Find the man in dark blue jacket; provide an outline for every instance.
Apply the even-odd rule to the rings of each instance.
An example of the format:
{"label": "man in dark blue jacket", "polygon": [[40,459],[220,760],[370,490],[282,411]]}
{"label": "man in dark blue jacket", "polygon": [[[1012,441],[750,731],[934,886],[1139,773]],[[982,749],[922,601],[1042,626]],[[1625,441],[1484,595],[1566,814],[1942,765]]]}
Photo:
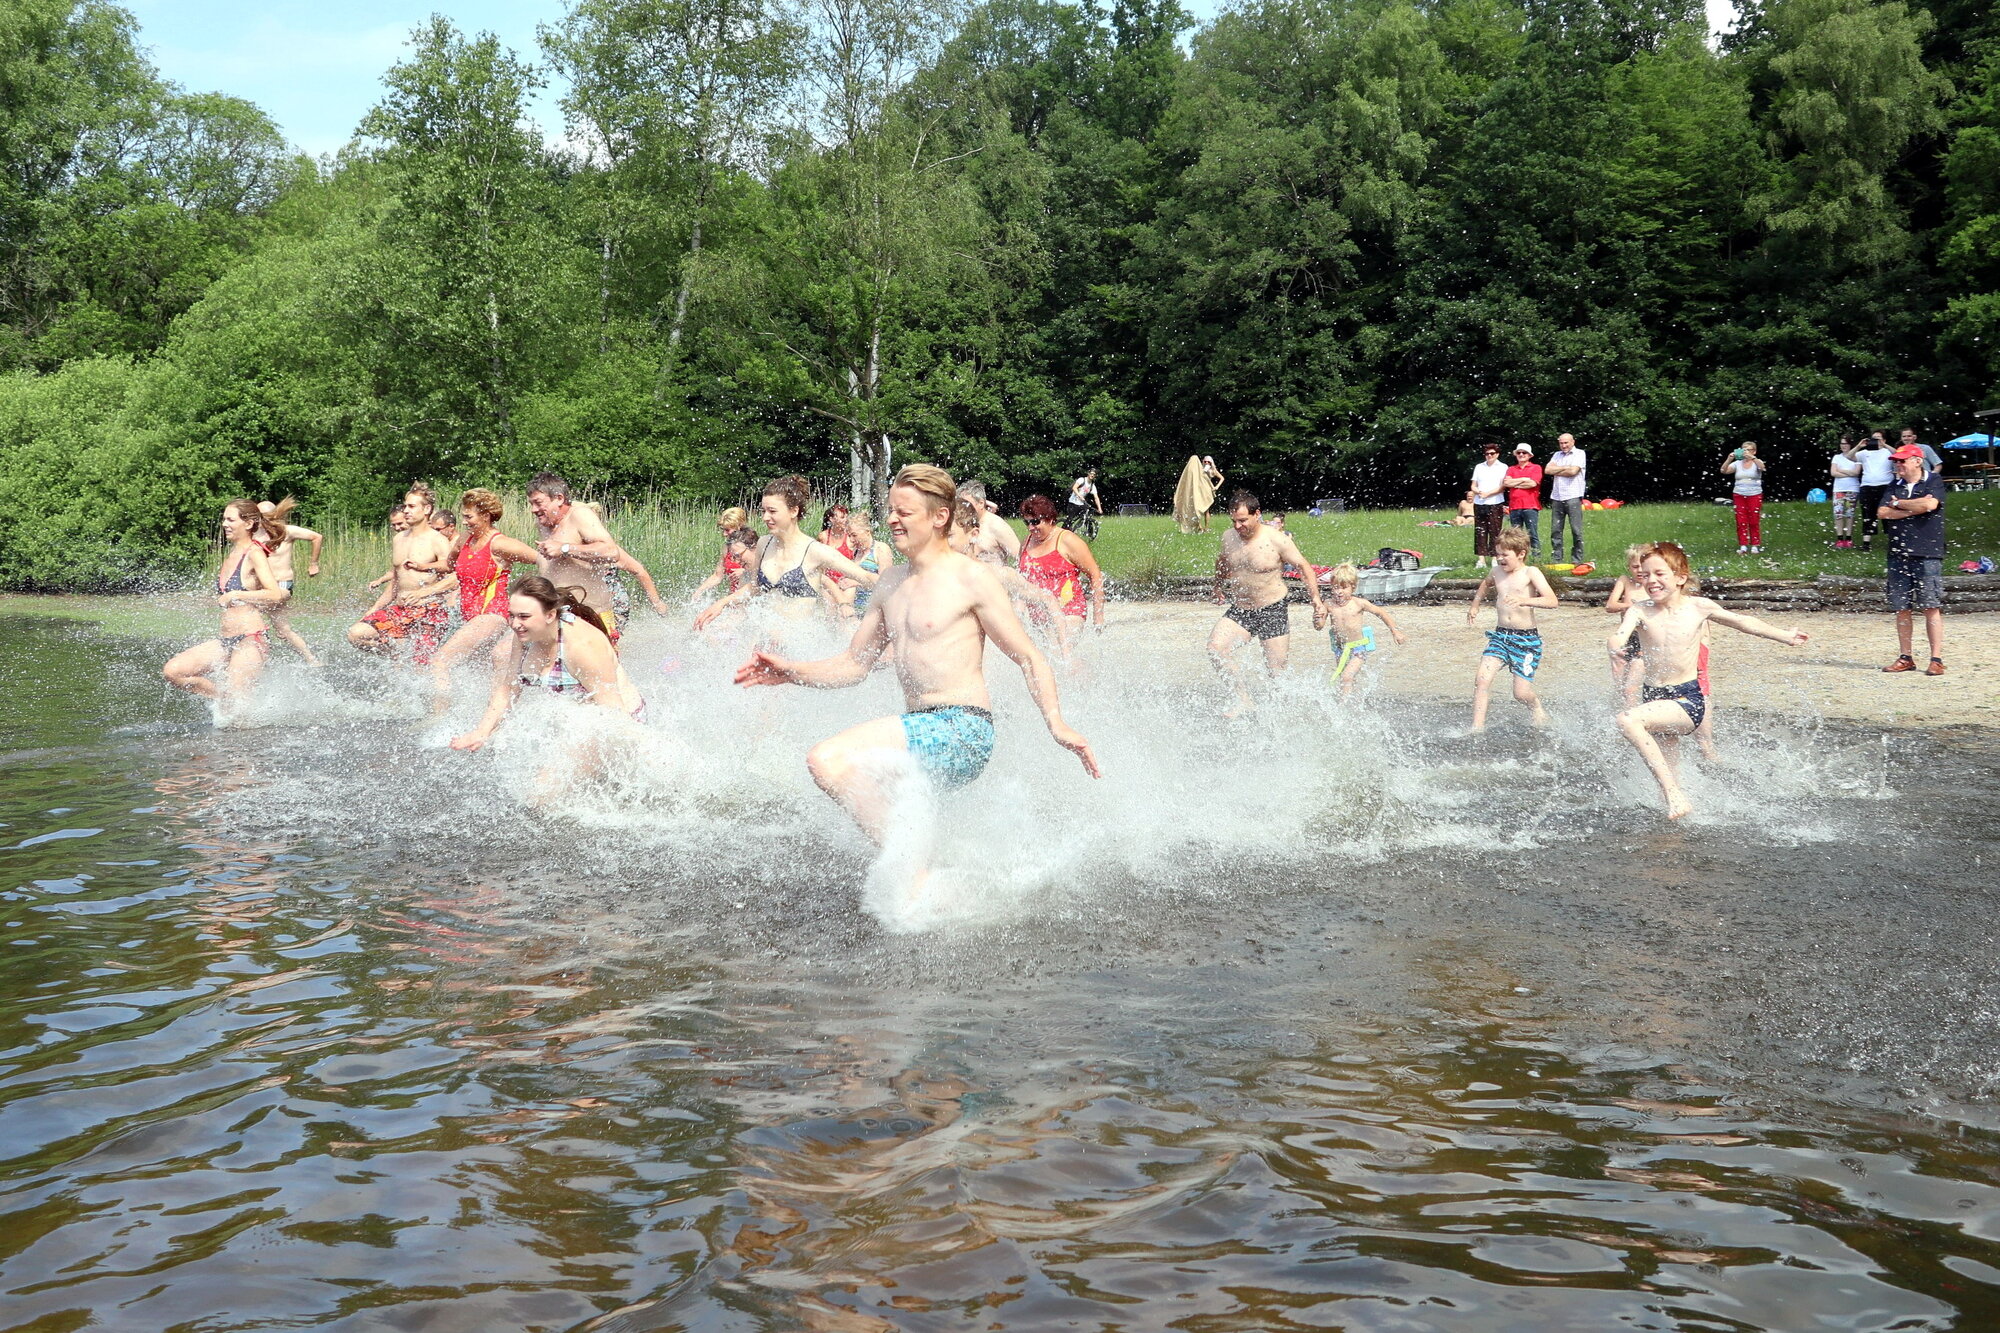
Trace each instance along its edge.
{"label": "man in dark blue jacket", "polygon": [[1921,445],[1906,442],[1891,454],[1897,478],[1882,497],[1878,512],[1888,536],[1887,593],[1889,604],[1896,613],[1901,655],[1883,671],[1893,673],[1914,671],[1913,644],[1913,611],[1923,611],[1930,654],[1926,676],[1943,675],[1942,572],[1945,554],[1944,513],[1945,487],[1943,481],[1928,465]]}

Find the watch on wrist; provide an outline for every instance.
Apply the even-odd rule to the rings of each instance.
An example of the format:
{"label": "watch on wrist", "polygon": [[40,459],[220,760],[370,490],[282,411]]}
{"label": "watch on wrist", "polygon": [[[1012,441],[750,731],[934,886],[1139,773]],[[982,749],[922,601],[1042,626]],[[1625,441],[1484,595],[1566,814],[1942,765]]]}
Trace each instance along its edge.
{"label": "watch on wrist", "polygon": [[562,543],[559,549],[560,554],[567,556],[571,551],[571,543]]}

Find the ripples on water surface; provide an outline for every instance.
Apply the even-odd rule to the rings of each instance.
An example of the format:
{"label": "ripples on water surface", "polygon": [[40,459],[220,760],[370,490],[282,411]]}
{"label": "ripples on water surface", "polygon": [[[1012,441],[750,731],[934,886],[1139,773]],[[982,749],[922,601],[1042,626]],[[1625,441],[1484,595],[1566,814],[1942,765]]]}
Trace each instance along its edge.
{"label": "ripples on water surface", "polygon": [[1012,729],[991,775],[945,813],[952,892],[933,930],[886,934],[862,903],[866,851],[802,777],[804,741],[885,705],[882,687],[803,700],[727,693],[701,653],[645,678],[667,737],[607,787],[541,812],[517,798],[556,739],[551,718],[524,718],[511,754],[452,756],[369,671],[281,675],[281,706],[318,722],[218,733],[155,684],[160,644],[22,618],[3,622],[0,827],[0,1328],[545,1330],[1936,1329],[2000,1325],[2000,1161],[1983,1102],[1992,1081],[1992,741],[1971,733],[1920,759],[1932,784],[1920,809],[1894,794],[1906,741],[1738,719],[1732,745],[1779,762],[1706,779],[1706,824],[1662,833],[1623,751],[1598,758],[1601,716],[1551,738],[1473,747],[1430,740],[1444,720],[1390,709],[1365,719],[1300,704],[1282,725],[1224,730],[1171,691],[1079,685],[1073,715],[1127,779],[1088,788],[1006,697]]}

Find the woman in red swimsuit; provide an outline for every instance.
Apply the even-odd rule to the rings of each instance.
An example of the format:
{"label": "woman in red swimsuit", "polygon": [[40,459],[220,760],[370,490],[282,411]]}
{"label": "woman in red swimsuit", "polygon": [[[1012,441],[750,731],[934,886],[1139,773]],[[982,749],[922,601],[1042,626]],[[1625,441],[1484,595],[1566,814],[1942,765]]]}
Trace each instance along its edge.
{"label": "woman in red swimsuit", "polygon": [[445,564],[456,583],[462,624],[433,657],[432,666],[437,706],[441,708],[449,701],[451,669],[455,664],[499,639],[507,630],[510,563],[538,564],[539,556],[532,547],[495,530],[505,511],[501,498],[489,490],[478,488],[463,492],[460,502],[462,525]]}
{"label": "woman in red swimsuit", "polygon": [[[284,537],[283,522],[289,503],[274,510],[275,526],[250,499],[231,500],[222,511],[221,531],[228,545],[217,578],[217,604],[222,610],[219,636],[179,653],[164,665],[163,676],[176,687],[210,700],[247,695],[268,659],[265,612],[283,602],[287,596],[271,569],[267,553]],[[221,685],[212,678],[219,673],[225,684]]]}
{"label": "woman in red swimsuit", "polygon": [[689,599],[690,605],[699,605],[708,591],[726,582],[725,597],[737,591],[740,586],[741,574],[747,566],[737,557],[732,540],[735,534],[747,527],[749,520],[748,512],[742,507],[732,506],[721,511],[716,522],[722,539],[722,550],[713,572],[692,590]]}
{"label": "woman in red swimsuit", "polygon": [[1104,580],[1090,547],[1080,536],[1057,527],[1058,511],[1054,502],[1044,495],[1033,495],[1023,502],[1019,511],[1030,532],[1020,551],[1017,564],[1022,575],[1030,582],[1050,593],[1061,605],[1064,616],[1080,628],[1085,618],[1085,602],[1082,581],[1087,578],[1090,585],[1090,607],[1095,625],[1101,629],[1104,622]]}

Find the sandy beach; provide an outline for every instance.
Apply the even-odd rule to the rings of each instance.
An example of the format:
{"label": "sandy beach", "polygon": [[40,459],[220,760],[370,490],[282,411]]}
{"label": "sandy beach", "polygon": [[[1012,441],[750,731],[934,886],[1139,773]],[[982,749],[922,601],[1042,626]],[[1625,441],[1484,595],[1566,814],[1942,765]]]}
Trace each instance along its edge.
{"label": "sandy beach", "polygon": [[[1897,652],[1893,617],[1832,613],[1764,616],[1770,624],[1804,629],[1812,640],[1799,650],[1718,628],[1712,636],[1711,675],[1717,708],[1810,713],[1847,721],[1872,721],[1901,726],[2000,725],[2000,613],[1946,614],[1945,676],[1881,673]],[[1410,637],[1401,647],[1379,629],[1374,688],[1388,694],[1429,700],[1468,701],[1475,664],[1494,621],[1489,607],[1468,627],[1462,605],[1391,607],[1387,608]],[[1181,602],[1112,603],[1107,609],[1109,648],[1119,655],[1142,647],[1155,669],[1198,676],[1207,672],[1202,646],[1220,611],[1211,605]],[[1566,700],[1601,696],[1610,687],[1603,642],[1614,621],[1599,609],[1562,607],[1539,617],[1548,650],[1535,684],[1550,709],[1560,709]],[[1293,663],[1321,672],[1333,661],[1325,634],[1310,633],[1310,611],[1302,605],[1293,609]],[[1509,717],[1504,679],[1495,686],[1496,722]],[[1927,653],[1919,620],[1915,650],[1921,664]]]}

